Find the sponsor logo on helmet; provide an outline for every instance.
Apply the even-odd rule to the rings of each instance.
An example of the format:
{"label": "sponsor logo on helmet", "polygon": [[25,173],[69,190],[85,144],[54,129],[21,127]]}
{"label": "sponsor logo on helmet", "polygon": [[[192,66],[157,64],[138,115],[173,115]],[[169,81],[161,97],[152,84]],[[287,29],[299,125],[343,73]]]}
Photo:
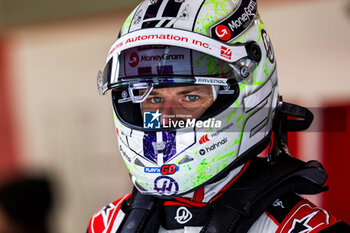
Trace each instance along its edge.
{"label": "sponsor logo on helmet", "polygon": [[128,62],[131,67],[136,67],[139,63],[140,60],[138,54],[135,52],[134,52],[130,55],[129,60]]}
{"label": "sponsor logo on helmet", "polygon": [[231,95],[235,93],[235,90],[230,90],[230,86],[224,86],[224,90],[220,90],[219,93],[220,94],[230,94]]}
{"label": "sponsor logo on helmet", "polygon": [[227,79],[223,78],[207,78],[199,77],[195,77],[195,84],[201,84],[212,85],[216,85],[227,86]]}
{"label": "sponsor logo on helmet", "polygon": [[215,30],[216,35],[222,40],[225,41],[229,40],[231,36],[231,33],[228,27],[224,25],[218,25]]}
{"label": "sponsor logo on helmet", "polygon": [[154,182],[154,190],[158,192],[160,195],[164,196],[168,196],[177,194],[179,187],[178,183],[172,178],[167,176],[160,176],[156,178]]}
{"label": "sponsor logo on helmet", "polygon": [[202,150],[199,150],[199,154],[203,156],[204,154],[205,156],[205,152],[206,153],[204,149],[200,149]]}
{"label": "sponsor logo on helmet", "polygon": [[[206,143],[210,141],[211,139],[209,138],[213,138],[217,136],[222,132],[225,131],[233,126],[233,123],[229,123],[231,124],[226,125],[222,128],[218,130],[218,131],[214,133],[208,134],[203,135],[199,140],[199,144],[201,145]],[[205,151],[201,153],[201,151],[199,151],[201,155],[205,154]]]}
{"label": "sponsor logo on helmet", "polygon": [[220,55],[223,57],[228,58],[226,59],[231,59],[232,55],[232,51],[231,49],[224,46],[221,46],[221,51]]}
{"label": "sponsor logo on helmet", "polygon": [[146,56],[148,55],[141,56],[141,62],[150,61],[155,61],[172,60],[184,60],[185,56],[182,54],[162,54],[164,55]]}
{"label": "sponsor logo on helmet", "polygon": [[226,138],[225,138],[220,141],[211,145],[212,146],[206,147],[205,148],[206,152],[210,152],[218,148],[227,143],[228,139]]}
{"label": "sponsor logo on helmet", "polygon": [[123,44],[125,43],[121,42],[119,43],[112,48],[114,49],[111,49],[110,53],[109,51],[109,55],[113,54],[115,51],[116,50],[122,46],[123,46]]}
{"label": "sponsor logo on helmet", "polygon": [[169,34],[163,35],[165,34],[155,35],[157,34],[153,34],[151,35],[147,35],[139,36],[131,38],[128,38],[125,43],[126,44],[135,42],[139,41],[150,40],[156,39],[167,40],[178,41],[185,42],[189,42],[189,38],[181,36],[173,35]]}
{"label": "sponsor logo on helmet", "polygon": [[231,123],[227,125],[226,125],[222,128],[217,131],[218,132],[213,133],[209,136],[211,136],[211,138],[218,136],[220,133],[225,131],[232,127],[232,126],[235,124]]}
{"label": "sponsor logo on helmet", "polygon": [[120,146],[120,152],[123,157],[130,163],[131,161],[131,159],[123,149],[121,145]]}
{"label": "sponsor logo on helmet", "polygon": [[266,48],[266,53],[268,58],[271,63],[274,63],[275,59],[274,56],[274,52],[271,40],[270,39],[270,38],[267,33],[263,28],[261,31],[262,38],[264,43],[265,50]]}
{"label": "sponsor logo on helmet", "polygon": [[161,169],[160,167],[145,167],[144,170],[145,173],[160,173]]}
{"label": "sponsor logo on helmet", "polygon": [[256,15],[257,11],[257,5],[256,0],[251,0],[249,1],[241,1],[241,3],[237,10],[230,15],[221,22],[210,29],[211,35],[213,38],[218,39],[225,41],[228,41],[236,37],[241,33],[247,28],[248,28],[251,23]]}
{"label": "sponsor logo on helmet", "polygon": [[200,144],[205,144],[205,143],[210,141],[209,137],[208,139],[208,134],[207,134],[205,135],[204,135],[200,138],[199,143]]}
{"label": "sponsor logo on helmet", "polygon": [[174,219],[180,224],[184,224],[191,220],[192,218],[192,214],[187,208],[182,206],[183,207],[179,207],[176,212],[176,215]]}
{"label": "sponsor logo on helmet", "polygon": [[[153,34],[149,35],[146,35],[129,38],[126,40],[124,45],[140,41],[155,40],[159,40],[176,41],[186,43],[191,43],[191,44],[211,50],[211,49],[208,43],[194,39],[190,40],[188,37],[180,36],[169,34]],[[114,51],[115,53],[116,48],[113,48],[109,54],[112,54]],[[124,43],[121,43],[121,47],[123,44]],[[120,47],[119,45],[118,48]]]}
{"label": "sponsor logo on helmet", "polygon": [[177,166],[174,164],[166,164],[162,166],[161,169],[161,174],[164,175],[169,175],[174,174],[177,170],[178,172],[178,166]]}
{"label": "sponsor logo on helmet", "polygon": [[122,99],[118,99],[118,103],[123,103],[131,101],[131,99],[132,98],[128,97],[128,92],[127,91],[123,91],[121,95]]}
{"label": "sponsor logo on helmet", "polygon": [[175,173],[179,170],[179,166],[178,166],[174,164],[166,164],[161,167],[145,167],[144,170],[145,173],[161,173],[163,175],[170,175]]}

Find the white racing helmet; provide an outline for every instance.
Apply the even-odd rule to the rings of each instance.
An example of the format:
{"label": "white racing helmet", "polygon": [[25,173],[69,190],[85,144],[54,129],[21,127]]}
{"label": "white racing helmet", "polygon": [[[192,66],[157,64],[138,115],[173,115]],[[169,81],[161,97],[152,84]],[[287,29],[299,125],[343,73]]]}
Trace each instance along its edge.
{"label": "white racing helmet", "polygon": [[[98,75],[98,87],[102,95],[111,89],[114,113],[114,118],[120,151],[134,184],[141,193],[170,198],[186,194],[205,184],[211,183],[226,175],[234,169],[241,169],[242,165],[262,151],[268,144],[278,96],[276,63],[272,46],[263,24],[257,12],[256,0],[230,0],[226,1],[216,0],[155,0],[143,2],[133,11],[124,24],[118,38],[109,51],[105,70]],[[162,116],[162,110],[146,111],[141,106],[151,93],[162,88],[185,87],[209,84],[212,88],[213,102],[200,117],[194,118],[183,116]],[[164,117],[175,117],[176,121],[163,123]]]}

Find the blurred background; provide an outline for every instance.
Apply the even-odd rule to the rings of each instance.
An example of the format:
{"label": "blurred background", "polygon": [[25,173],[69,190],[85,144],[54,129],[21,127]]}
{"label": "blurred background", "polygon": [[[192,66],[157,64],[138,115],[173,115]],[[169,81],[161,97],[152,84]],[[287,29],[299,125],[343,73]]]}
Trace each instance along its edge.
{"label": "blurred background", "polygon": [[[135,0],[87,0],[83,1],[63,0],[59,1],[47,0],[0,0],[0,185],[24,176],[44,177],[52,184],[53,208],[48,219],[53,233],[68,233],[85,232],[90,218],[100,208],[131,190],[131,183],[118,151],[112,117],[112,108],[109,96],[99,97],[96,87],[96,75],[98,70],[103,68],[107,52],[114,41],[124,20],[139,1]],[[294,133],[289,136],[292,154],[306,160],[318,159],[323,163],[329,175],[328,183],[330,191],[311,199],[338,217],[350,222],[350,176],[349,172],[350,156],[349,148],[350,136],[349,122],[350,98],[350,2],[346,0],[312,0],[296,1],[258,0],[259,11],[272,40],[278,63],[280,92],[286,101],[312,108],[318,113],[312,130],[301,133]]]}

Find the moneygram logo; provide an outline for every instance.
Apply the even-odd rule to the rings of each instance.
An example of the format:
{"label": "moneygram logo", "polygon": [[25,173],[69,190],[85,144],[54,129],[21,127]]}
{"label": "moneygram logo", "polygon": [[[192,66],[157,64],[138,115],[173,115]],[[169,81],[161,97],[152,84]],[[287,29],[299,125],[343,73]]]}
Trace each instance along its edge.
{"label": "moneygram logo", "polygon": [[129,60],[128,62],[131,67],[136,67],[139,63],[139,59],[140,61],[138,54],[135,52],[134,52],[130,55]]}
{"label": "moneygram logo", "polygon": [[230,39],[231,37],[231,33],[228,27],[224,25],[219,25],[215,28],[215,32],[216,34],[221,40],[226,41]]}
{"label": "moneygram logo", "polygon": [[225,58],[230,59],[231,59],[232,55],[232,51],[231,49],[224,46],[221,46],[221,53],[220,55]]}
{"label": "moneygram logo", "polygon": [[162,54],[164,55],[160,55],[146,56],[148,55],[141,56],[141,62],[151,61],[155,61],[172,60],[184,60],[185,56],[182,54]]}
{"label": "moneygram logo", "polygon": [[215,25],[210,28],[210,32],[214,39],[218,39],[224,41],[230,41],[238,36],[249,27],[257,13],[257,5],[256,0],[251,0],[249,1],[240,1],[239,7],[237,5],[237,10],[223,20],[217,25]]}

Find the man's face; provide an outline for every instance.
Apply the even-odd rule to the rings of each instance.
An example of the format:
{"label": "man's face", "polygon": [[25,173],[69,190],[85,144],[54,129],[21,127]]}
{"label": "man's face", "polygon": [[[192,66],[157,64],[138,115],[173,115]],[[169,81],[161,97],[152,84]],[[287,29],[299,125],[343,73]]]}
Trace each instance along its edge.
{"label": "man's face", "polygon": [[[170,120],[174,121],[190,119],[196,119],[200,118],[205,111],[211,106],[214,101],[212,87],[208,85],[194,85],[192,86],[154,89],[146,99],[141,105],[142,113],[146,111],[156,111],[158,110],[162,113],[161,122],[167,124]],[[142,90],[140,94],[145,93]]]}

